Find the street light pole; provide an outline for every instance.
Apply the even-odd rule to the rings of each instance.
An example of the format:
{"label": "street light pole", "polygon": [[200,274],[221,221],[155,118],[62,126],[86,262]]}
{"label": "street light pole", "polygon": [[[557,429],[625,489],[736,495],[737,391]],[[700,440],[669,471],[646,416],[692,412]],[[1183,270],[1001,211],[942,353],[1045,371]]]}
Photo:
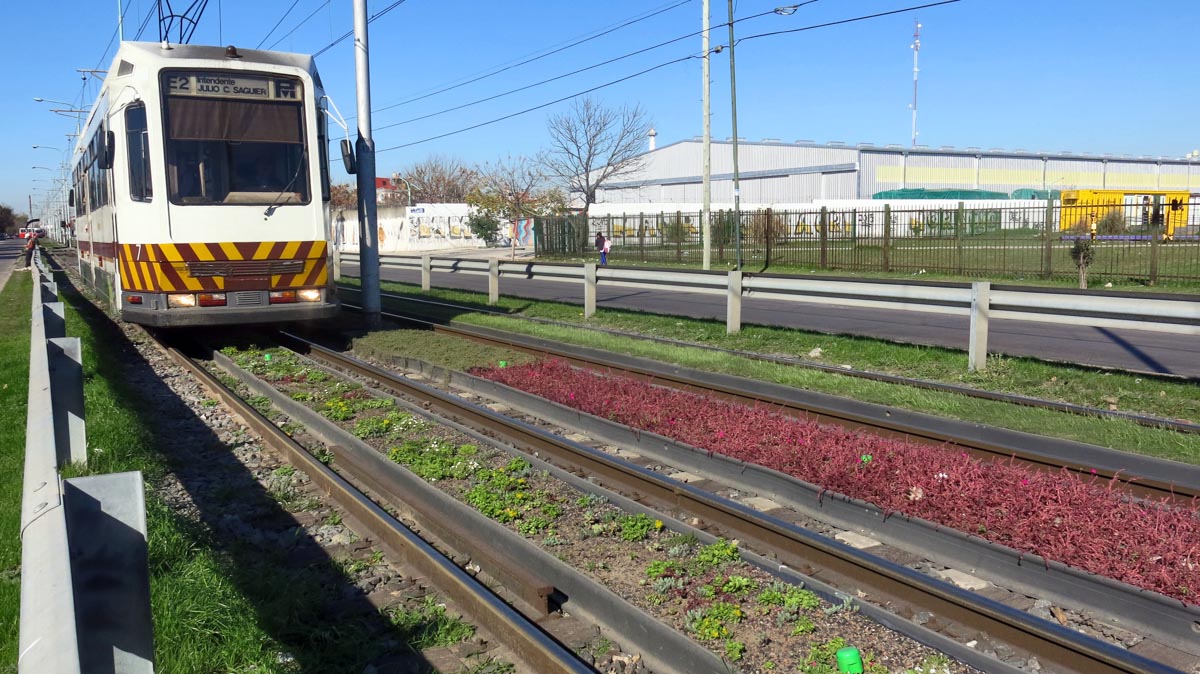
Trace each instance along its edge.
{"label": "street light pole", "polygon": [[733,187],[735,234],[737,239],[736,252],[737,259],[735,268],[740,271],[742,267],[742,246],[740,208],[740,184],[738,166],[738,141],[736,95],[736,73],[734,55],[734,19],[733,0],[728,0],[728,21],[731,85],[732,128],[733,138],[732,144],[733,158]]}

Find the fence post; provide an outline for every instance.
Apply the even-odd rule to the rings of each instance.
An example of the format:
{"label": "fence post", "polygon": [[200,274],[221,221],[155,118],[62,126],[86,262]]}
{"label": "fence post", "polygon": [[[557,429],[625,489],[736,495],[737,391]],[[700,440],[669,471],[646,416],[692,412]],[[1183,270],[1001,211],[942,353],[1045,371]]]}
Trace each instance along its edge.
{"label": "fence post", "polygon": [[727,334],[736,334],[740,332],[741,326],[742,284],[742,270],[732,270],[728,272],[727,287]]}
{"label": "fence post", "polygon": [[584,268],[584,314],[585,318],[590,318],[595,314],[596,310],[597,286],[597,265],[594,263],[585,263]]}
{"label": "fence post", "polygon": [[765,221],[763,224],[763,232],[765,252],[763,267],[765,268],[769,267],[771,260],[773,229],[773,212],[771,208],[765,209]]}
{"label": "fence post", "polygon": [[421,257],[421,285],[422,291],[428,292],[431,288],[431,258],[428,254]]}
{"label": "fence post", "polygon": [[499,258],[489,258],[488,281],[488,286],[489,294],[488,305],[494,305],[498,304],[499,294]]}
{"label": "fence post", "polygon": [[1150,227],[1150,258],[1149,285],[1156,285],[1159,272],[1159,251],[1160,238],[1164,230],[1163,225],[1169,214],[1164,212],[1161,195],[1155,195]]}
{"label": "fence post", "polygon": [[972,283],[968,372],[985,371],[987,359],[988,327],[990,296],[990,281],[982,281]]}
{"label": "fence post", "polygon": [[683,222],[681,210],[676,210],[676,219],[673,228],[673,235],[676,240],[676,254],[677,262],[682,262],[682,242],[684,237],[683,230]]}
{"label": "fence post", "polygon": [[891,209],[889,204],[884,204],[883,242],[882,251],[882,261],[885,272],[891,272],[890,255],[892,216]]}
{"label": "fence post", "polygon": [[645,252],[644,248],[645,238],[645,223],[644,212],[639,212],[638,223],[639,257],[639,261],[644,262],[645,260]]}
{"label": "fence post", "polygon": [[960,201],[958,204],[955,217],[955,236],[956,254],[955,258],[956,273],[961,276],[964,272],[963,253],[965,218],[965,209],[964,202]]}
{"label": "fence post", "polygon": [[820,245],[819,256],[819,267],[826,270],[828,262],[827,257],[828,233],[828,208],[823,206],[820,211],[819,230]]}
{"label": "fence post", "polygon": [[1053,226],[1054,214],[1053,199],[1048,195],[1045,214],[1044,237],[1045,238],[1042,271],[1042,277],[1048,279],[1052,277],[1053,249]]}

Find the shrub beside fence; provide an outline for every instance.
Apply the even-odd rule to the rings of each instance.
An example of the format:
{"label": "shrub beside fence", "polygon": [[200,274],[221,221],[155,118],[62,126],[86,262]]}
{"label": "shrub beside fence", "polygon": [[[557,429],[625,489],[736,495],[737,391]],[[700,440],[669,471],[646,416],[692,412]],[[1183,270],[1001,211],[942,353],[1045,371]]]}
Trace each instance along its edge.
{"label": "shrub beside fence", "polygon": [[[910,273],[941,273],[980,277],[1075,278],[1079,272],[1069,253],[1077,237],[1094,239],[1095,256],[1088,275],[1094,279],[1132,279],[1148,283],[1200,280],[1200,199],[1186,204],[1101,204],[1018,201],[1005,205],[959,202],[953,206],[893,209],[888,205],[850,208],[824,207],[805,210],[715,211],[711,215],[711,263],[726,268],[737,263],[739,228],[742,266]],[[703,253],[699,213],[678,211],[585,217],[575,216],[537,218],[535,225],[535,248],[539,258],[577,258],[592,253],[592,240],[599,231],[613,239],[615,261],[700,265]]]}

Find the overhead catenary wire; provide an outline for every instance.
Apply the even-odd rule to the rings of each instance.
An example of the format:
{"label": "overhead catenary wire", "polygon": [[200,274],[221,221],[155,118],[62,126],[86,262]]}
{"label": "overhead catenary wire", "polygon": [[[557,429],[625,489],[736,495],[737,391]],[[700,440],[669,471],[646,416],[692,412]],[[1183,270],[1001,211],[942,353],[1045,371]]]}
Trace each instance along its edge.
{"label": "overhead catenary wire", "polygon": [[304,25],[326,7],[330,4],[330,0],[323,0],[325,1],[321,4],[289,31],[278,39],[267,48],[269,50],[273,49],[279,44],[293,34],[297,30]]}
{"label": "overhead catenary wire", "polygon": [[[374,128],[382,130],[430,118],[469,107],[556,81],[623,60],[656,49],[697,36],[705,31],[701,30],[674,38],[588,66],[527,85],[427,114]],[[773,9],[768,11],[734,20],[734,23],[759,18],[777,11]],[[376,109],[371,112],[381,112],[400,105],[396,104]],[[807,0],[791,7],[798,7],[816,2],[819,0]],[[728,22],[720,25],[727,26]]]}
{"label": "overhead catenary wire", "polygon": [[259,49],[291,13],[295,8],[299,4],[300,0],[293,0],[292,4],[289,7],[274,25],[270,31],[264,37],[255,47],[255,49]]}
{"label": "overhead catenary wire", "polygon": [[633,74],[546,103],[454,131],[412,142],[378,150],[376,154],[424,143],[482,127],[534,111],[610,86],[629,80],[659,69],[681,62],[700,57],[695,55],[690,55],[659,64]]}
{"label": "overhead catenary wire", "polygon": [[[377,19],[385,15],[404,3],[407,0],[396,0],[395,2],[369,17],[367,21],[368,25]],[[353,29],[346,32],[332,42],[313,54],[313,59],[319,56],[343,41],[353,35]]]}
{"label": "overhead catenary wire", "polygon": [[492,71],[452,85],[399,102],[382,107],[372,112],[378,112],[401,106],[462,87],[539,60],[603,36],[692,2],[694,0],[682,0],[682,1],[642,16],[628,20],[615,26],[538,55],[513,64],[504,66]]}
{"label": "overhead catenary wire", "polygon": [[[414,141],[377,150],[376,154],[417,145],[466,132],[503,121],[541,109],[636,78],[671,65],[702,56],[690,55],[662,63],[624,77],[614,80],[535,106],[463,128]],[[853,23],[876,18],[956,3],[961,0],[942,0],[937,2],[907,7],[895,10],[867,15],[791,29],[753,35],[737,40],[739,42],[789,33],[793,33]],[[715,47],[709,50],[715,53],[727,48],[727,45]]]}

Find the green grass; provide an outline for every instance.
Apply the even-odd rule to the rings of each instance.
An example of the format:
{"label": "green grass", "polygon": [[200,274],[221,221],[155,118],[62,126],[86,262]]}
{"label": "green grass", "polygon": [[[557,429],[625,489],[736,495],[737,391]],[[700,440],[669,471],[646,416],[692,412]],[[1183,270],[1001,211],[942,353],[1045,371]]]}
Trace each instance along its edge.
{"label": "green grass", "polygon": [[[224,518],[231,503],[250,510],[258,517],[281,518],[283,509],[239,465],[214,465],[208,478],[220,480],[232,488],[213,491],[198,501],[201,522],[174,512],[149,486],[146,494],[152,605],[157,671],[180,673],[254,672],[278,674],[340,672],[357,674],[384,651],[382,643],[388,637],[414,651],[432,643],[426,636],[455,633],[445,623],[454,619],[417,610],[416,616],[398,620],[395,615],[353,613],[332,620],[327,606],[343,597],[343,589],[355,582],[331,562],[293,563],[287,548],[239,539],[216,538],[203,522]],[[89,465],[82,473],[142,470],[148,485],[158,484],[172,467],[170,457],[158,449],[167,438],[144,413],[148,391],[137,390],[120,365],[141,357],[126,344],[122,333],[59,278],[66,309],[68,334],[81,337],[83,344]],[[213,437],[196,437],[197,448],[217,441]],[[16,376],[19,362],[3,370]]]}
{"label": "green grass", "polygon": [[20,599],[20,563],[21,559],[20,528],[21,493],[24,459],[30,344],[30,309],[32,282],[30,274],[14,272],[0,294],[0,375],[0,461],[0,672],[16,672]]}
{"label": "green grass", "polygon": [[396,329],[375,332],[354,340],[354,348],[379,356],[390,354],[404,355],[456,370],[464,371],[476,366],[498,365],[502,361],[511,366],[534,361],[536,357],[508,349],[481,344],[470,340],[439,336],[427,330]]}
{"label": "green grass", "polygon": [[[722,322],[655,315],[619,310],[603,310],[585,322],[579,306],[503,297],[497,309],[516,315],[543,318],[753,352],[804,357],[814,348],[822,348],[822,362],[1032,396],[1106,408],[1112,398],[1120,409],[1200,422],[1200,401],[1195,384],[1020,358],[993,357],[986,372],[967,375],[965,353],[948,349],[888,343],[881,340],[827,335],[760,326],[747,326],[742,333],[729,337]],[[1117,420],[1097,419],[878,382],[808,369],[759,361],[696,348],[665,345],[568,327],[540,325],[508,316],[403,303],[403,310],[425,312],[439,320],[492,327],[563,342],[636,355],[698,369],[730,374],[948,417],[1084,442],[1191,463],[1200,463],[1200,438]],[[415,286],[387,283],[384,288],[389,292],[484,307],[485,296],[475,293],[439,290],[424,294]]]}

